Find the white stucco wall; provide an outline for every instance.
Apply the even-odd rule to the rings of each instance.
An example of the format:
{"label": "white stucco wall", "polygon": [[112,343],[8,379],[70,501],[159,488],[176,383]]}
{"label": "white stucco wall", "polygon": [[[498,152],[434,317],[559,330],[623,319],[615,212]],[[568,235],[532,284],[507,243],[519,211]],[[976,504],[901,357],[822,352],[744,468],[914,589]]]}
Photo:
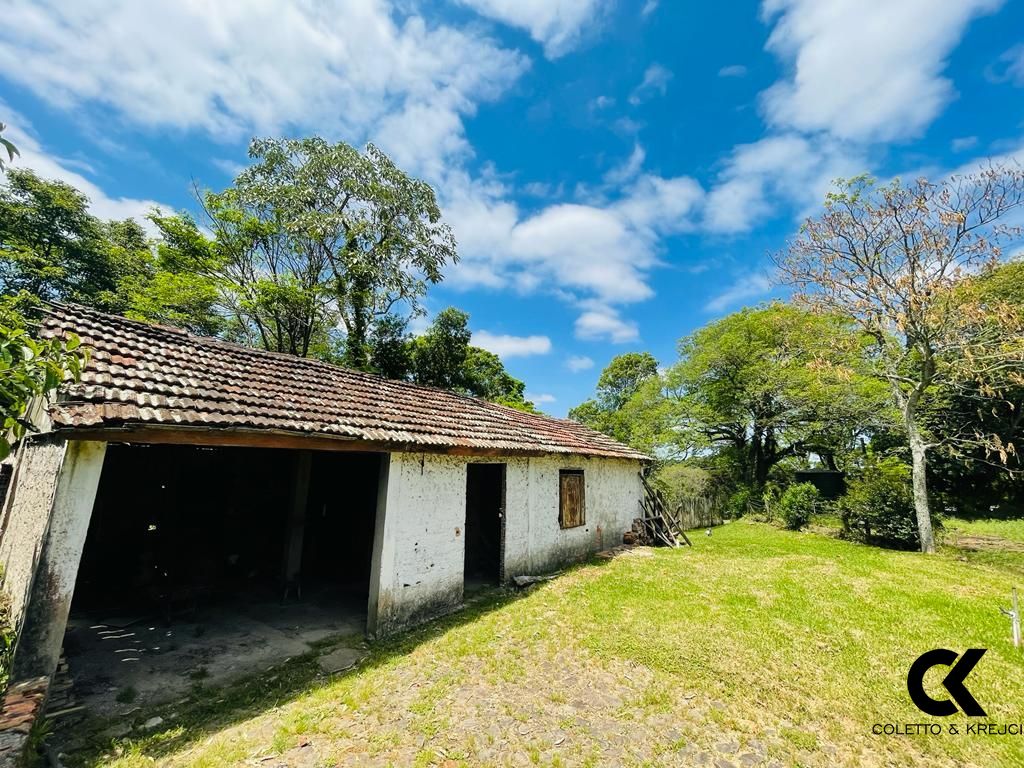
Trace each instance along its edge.
{"label": "white stucco wall", "polygon": [[[385,634],[460,606],[463,595],[464,537],[466,506],[466,466],[470,463],[504,463],[506,467],[506,502],[504,572],[506,580],[514,575],[545,573],[618,543],[637,515],[640,495],[639,463],[635,461],[561,456],[483,460],[412,453],[393,453],[390,457],[383,509],[379,510],[374,578],[370,599],[370,632]],[[585,479],[586,521],[584,526],[563,530],[559,526],[559,473],[561,469],[583,469]]]}

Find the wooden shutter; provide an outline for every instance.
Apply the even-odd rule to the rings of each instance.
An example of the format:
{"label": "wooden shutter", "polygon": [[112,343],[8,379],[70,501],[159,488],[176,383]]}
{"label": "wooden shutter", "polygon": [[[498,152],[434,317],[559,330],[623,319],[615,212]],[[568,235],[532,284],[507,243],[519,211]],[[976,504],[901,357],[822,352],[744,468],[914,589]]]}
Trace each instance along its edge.
{"label": "wooden shutter", "polygon": [[570,528],[580,526],[585,523],[585,484],[583,470],[562,470],[559,477],[560,487],[559,521],[562,528]]}

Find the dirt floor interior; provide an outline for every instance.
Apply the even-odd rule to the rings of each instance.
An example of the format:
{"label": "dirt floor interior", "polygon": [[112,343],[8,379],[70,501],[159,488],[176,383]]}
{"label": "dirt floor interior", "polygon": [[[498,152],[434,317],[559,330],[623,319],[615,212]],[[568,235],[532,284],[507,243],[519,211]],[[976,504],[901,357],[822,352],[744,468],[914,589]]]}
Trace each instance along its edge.
{"label": "dirt floor interior", "polygon": [[64,645],[77,699],[93,713],[107,715],[129,712],[139,702],[173,701],[197,681],[220,682],[263,669],[310,650],[312,644],[331,636],[350,635],[358,642],[365,628],[380,461],[379,454],[312,452],[303,460],[301,451],[157,445],[109,445],[80,568]]}

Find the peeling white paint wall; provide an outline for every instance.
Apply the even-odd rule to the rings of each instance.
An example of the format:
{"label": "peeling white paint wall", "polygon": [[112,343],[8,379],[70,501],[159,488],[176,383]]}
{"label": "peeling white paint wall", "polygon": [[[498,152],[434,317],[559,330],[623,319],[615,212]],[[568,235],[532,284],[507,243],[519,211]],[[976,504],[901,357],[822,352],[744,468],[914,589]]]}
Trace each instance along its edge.
{"label": "peeling white paint wall", "polygon": [[[462,603],[464,559],[467,463],[504,463],[506,467],[506,507],[504,561],[504,577],[548,572],[600,550],[619,544],[638,513],[641,489],[636,461],[565,456],[489,460],[410,453],[391,453],[386,494],[375,544],[375,589],[371,589],[370,631],[381,635],[454,609]],[[559,527],[559,473],[561,469],[583,469],[585,480],[585,525],[564,530]]]}
{"label": "peeling white paint wall", "polygon": [[[638,476],[640,462],[614,459],[552,456],[548,457],[513,460],[508,463],[506,493],[505,577],[521,574],[541,574],[555,570],[567,563],[581,559],[595,552],[621,544],[623,533],[631,528],[633,519],[638,516],[641,485]],[[559,471],[564,469],[583,469],[585,484],[585,525],[564,530],[559,527]]]}
{"label": "peeling white paint wall", "polygon": [[41,553],[42,545],[48,526],[59,474],[66,452],[66,441],[45,439],[27,440],[20,446],[17,460],[3,514],[3,529],[0,533],[0,563],[3,567],[3,587],[11,599],[11,613],[16,629],[20,629],[20,624]]}
{"label": "peeling white paint wall", "polygon": [[19,459],[17,483],[10,494],[0,554],[9,577],[5,584],[12,594],[12,618],[19,635],[14,655],[12,675],[15,680],[51,675],[56,667],[106,449],[106,443],[87,441],[65,442],[45,439],[27,442]]}

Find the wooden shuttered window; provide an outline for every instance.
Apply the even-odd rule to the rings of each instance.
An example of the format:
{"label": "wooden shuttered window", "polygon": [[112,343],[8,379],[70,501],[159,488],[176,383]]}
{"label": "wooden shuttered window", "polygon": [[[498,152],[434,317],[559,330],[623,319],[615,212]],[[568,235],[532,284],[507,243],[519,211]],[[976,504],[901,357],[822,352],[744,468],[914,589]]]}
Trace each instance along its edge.
{"label": "wooden shuttered window", "polygon": [[559,522],[562,529],[585,525],[585,484],[583,470],[561,470],[559,474]]}

